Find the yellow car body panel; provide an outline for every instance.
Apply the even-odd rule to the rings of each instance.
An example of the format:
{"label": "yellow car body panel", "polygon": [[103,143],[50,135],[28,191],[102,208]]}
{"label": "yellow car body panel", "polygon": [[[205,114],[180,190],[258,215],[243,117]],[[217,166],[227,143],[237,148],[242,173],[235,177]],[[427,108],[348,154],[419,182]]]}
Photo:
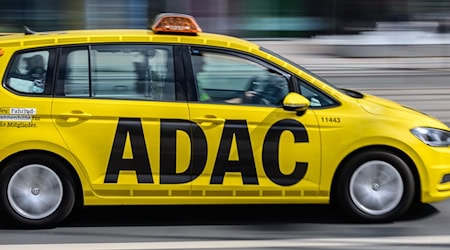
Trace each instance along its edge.
{"label": "yellow car body panel", "polygon": [[[0,115],[11,116],[11,109],[20,109],[24,112],[31,112],[27,122],[18,124],[4,117],[0,124],[2,139],[0,143],[0,162],[17,153],[30,150],[40,150],[50,152],[66,160],[77,173],[82,185],[84,205],[132,204],[198,204],[301,203],[328,203],[332,191],[332,185],[336,172],[343,160],[354,152],[366,147],[386,147],[394,149],[408,157],[414,165],[420,179],[420,197],[423,202],[434,202],[450,197],[450,183],[440,184],[443,174],[450,174],[450,147],[428,147],[409,131],[418,126],[432,127],[448,131],[448,127],[432,118],[389,101],[367,95],[361,99],[353,99],[299,68],[262,50],[254,43],[226,36],[202,33],[192,36],[158,34],[145,30],[94,30],[90,31],[68,31],[43,33],[36,35],[10,35],[0,37],[0,48],[4,52],[0,59],[0,72],[4,73],[14,52],[34,48],[77,44],[130,43],[185,44],[236,50],[268,61],[313,85],[338,101],[340,106],[323,109],[309,109],[302,116],[277,108],[245,106],[237,110],[231,105],[180,102],[166,103],[116,100],[37,97],[20,96],[3,89],[0,94]],[[197,179],[178,184],[160,184],[161,146],[161,119],[180,119],[196,123],[204,133],[208,144],[207,162]],[[118,124],[117,117],[126,117],[141,121],[153,183],[139,183],[136,171],[119,171],[116,183],[105,183],[107,168]],[[280,172],[288,174],[294,171],[295,162],[309,162],[309,167],[303,180],[293,185],[281,186],[268,178],[262,163],[264,141],[270,126],[283,119],[299,120],[305,126],[311,142],[307,145],[295,143],[291,133],[284,133],[280,138]],[[230,143],[230,154],[225,159],[232,161],[247,157],[253,158],[257,179],[246,179],[239,173],[226,173],[219,185],[211,184],[226,119],[247,123],[252,155],[243,156],[240,152],[234,136]],[[192,160],[191,142],[185,132],[177,132],[177,151],[176,168],[177,174],[185,171]],[[133,153],[130,147],[130,138],[126,137],[123,149],[123,159],[133,159]],[[83,109],[83,113],[71,112]],[[147,111],[151,105],[152,113]]]}
{"label": "yellow car body panel", "polygon": [[[336,108],[316,111],[321,131],[323,152],[333,152],[330,158],[324,155],[322,168],[326,169],[330,166],[334,166],[328,171],[323,170],[322,180],[324,184],[325,192],[329,190],[327,184],[331,183],[335,174],[334,169],[343,161],[345,157],[362,148],[387,146],[405,153],[413,162],[419,174],[422,193],[421,198],[423,202],[438,201],[448,196],[448,184],[442,185],[438,184],[448,169],[448,164],[450,160],[449,147],[431,147],[418,140],[409,131],[415,127],[423,126],[439,128],[448,131],[448,126],[433,118],[385,99],[365,94],[365,100],[354,101],[350,99],[342,102],[342,106]],[[339,120],[339,123],[333,122],[332,119]],[[335,148],[335,145],[340,145],[340,148]]]}
{"label": "yellow car body panel", "polygon": [[[248,202],[253,203],[266,202],[299,203],[310,202],[315,199],[324,202],[328,199],[318,193],[320,181],[320,158],[316,157],[320,152],[320,136],[314,112],[307,112],[301,117],[297,117],[295,112],[286,112],[279,108],[242,106],[237,111],[235,106],[219,104],[206,107],[202,104],[189,104],[191,119],[199,124],[205,134],[208,141],[208,160],[201,176],[192,182],[192,192],[198,196],[206,196],[196,200],[210,197],[211,202],[218,201],[217,196],[226,196],[240,199],[243,203]],[[263,147],[267,142],[266,136],[271,125],[283,119],[300,120],[308,128],[309,144],[296,143],[291,133],[285,133],[280,137],[279,156],[280,172],[288,174],[293,172],[297,162],[308,162],[307,172],[303,179],[294,185],[284,186],[275,183],[267,177],[266,172],[270,170],[264,168],[263,159],[264,151]],[[222,181],[218,181],[220,185],[211,183],[214,176],[213,171],[217,171],[224,159],[244,161],[248,159],[250,165],[254,162],[257,179],[247,178],[240,173],[227,172]],[[231,121],[239,121],[247,125],[250,144],[239,141],[244,135],[237,135],[232,138],[228,138],[224,134],[225,126],[232,126]],[[228,139],[230,140],[231,150],[225,158],[219,156],[222,147]],[[219,198],[228,204],[231,200]],[[227,119],[216,121],[216,117]],[[248,145],[248,151],[242,149]]]}

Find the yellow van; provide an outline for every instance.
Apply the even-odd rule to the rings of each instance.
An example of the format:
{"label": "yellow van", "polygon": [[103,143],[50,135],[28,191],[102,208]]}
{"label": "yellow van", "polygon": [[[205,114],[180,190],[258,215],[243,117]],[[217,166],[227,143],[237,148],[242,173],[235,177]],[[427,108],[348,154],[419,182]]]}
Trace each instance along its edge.
{"label": "yellow van", "polygon": [[0,200],[1,216],[19,227],[52,227],[64,220],[76,206],[174,204],[320,204],[337,203],[345,213],[356,219],[370,222],[393,221],[418,202],[428,203],[441,201],[450,197],[450,131],[446,125],[434,118],[388,100],[346,89],[337,88],[292,62],[251,42],[223,35],[204,33],[190,15],[166,13],[158,16],[151,30],[86,30],[12,34],[0,36],[0,135]]}

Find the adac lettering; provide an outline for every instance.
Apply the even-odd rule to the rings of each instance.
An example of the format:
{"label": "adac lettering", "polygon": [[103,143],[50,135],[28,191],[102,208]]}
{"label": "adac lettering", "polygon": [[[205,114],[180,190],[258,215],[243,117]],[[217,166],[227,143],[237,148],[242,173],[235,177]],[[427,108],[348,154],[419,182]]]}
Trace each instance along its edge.
{"label": "adac lettering", "polygon": [[[105,183],[116,183],[117,181],[120,170],[135,170],[137,177],[139,183],[153,183],[153,179],[144,136],[140,119],[136,118],[121,118],[119,120],[107,169],[107,173],[105,177]],[[123,159],[123,152],[124,152],[127,135],[129,136],[133,153],[133,159]]]}
{"label": "adac lettering", "polygon": [[[193,121],[178,119],[161,119],[160,124],[161,139],[160,152],[160,184],[178,184],[191,182],[201,175],[206,166],[208,151],[207,140],[202,128]],[[258,181],[253,150],[246,120],[226,120],[223,129],[218,150],[213,168],[210,184],[222,184],[227,172],[240,172],[244,185],[259,185]],[[117,183],[119,172],[123,170],[135,170],[137,177],[138,183],[154,183],[141,122],[140,118],[120,118],[118,123],[104,182],[109,183]],[[277,122],[271,126],[267,132],[263,142],[262,157],[263,169],[268,178],[274,183],[281,186],[289,186],[297,183],[304,178],[308,166],[308,162],[296,162],[294,170],[289,174],[282,173],[279,164],[279,143],[282,133],[288,132],[293,135],[296,143],[305,143],[309,142],[307,130],[302,123],[292,119],[285,119]],[[187,169],[181,173],[176,173],[176,158],[177,132],[185,133],[190,138],[191,158]],[[133,154],[133,159],[123,159],[123,154],[128,134]],[[238,160],[230,160],[229,156],[234,138],[237,148]]]}

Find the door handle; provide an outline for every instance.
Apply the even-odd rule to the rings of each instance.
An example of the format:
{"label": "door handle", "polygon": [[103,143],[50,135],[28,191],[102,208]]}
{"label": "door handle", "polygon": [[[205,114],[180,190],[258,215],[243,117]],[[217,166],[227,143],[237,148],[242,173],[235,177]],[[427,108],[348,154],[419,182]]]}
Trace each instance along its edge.
{"label": "door handle", "polygon": [[205,115],[204,117],[194,118],[193,120],[201,125],[206,126],[216,125],[225,123],[225,119],[223,118],[219,118],[213,115]]}
{"label": "door handle", "polygon": [[89,119],[93,116],[91,114],[83,112],[84,111],[74,110],[70,112],[61,113],[60,116],[61,117],[64,119],[76,118],[81,119]]}

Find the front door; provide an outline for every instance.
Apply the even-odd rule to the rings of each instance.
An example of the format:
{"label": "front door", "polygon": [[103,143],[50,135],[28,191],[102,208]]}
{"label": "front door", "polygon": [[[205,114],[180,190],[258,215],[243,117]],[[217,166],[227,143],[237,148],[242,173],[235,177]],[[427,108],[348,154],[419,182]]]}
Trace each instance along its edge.
{"label": "front door", "polygon": [[298,201],[311,199],[318,194],[320,174],[320,136],[315,114],[311,109],[302,114],[284,110],[281,104],[283,97],[294,88],[290,76],[279,69],[254,58],[233,52],[201,48],[191,48],[189,52],[193,69],[193,81],[198,90],[197,98],[189,103],[191,118],[203,132],[208,145],[208,153],[199,159],[205,163],[204,170],[197,176],[193,176],[193,197],[206,198],[213,202],[236,203],[281,202]]}

